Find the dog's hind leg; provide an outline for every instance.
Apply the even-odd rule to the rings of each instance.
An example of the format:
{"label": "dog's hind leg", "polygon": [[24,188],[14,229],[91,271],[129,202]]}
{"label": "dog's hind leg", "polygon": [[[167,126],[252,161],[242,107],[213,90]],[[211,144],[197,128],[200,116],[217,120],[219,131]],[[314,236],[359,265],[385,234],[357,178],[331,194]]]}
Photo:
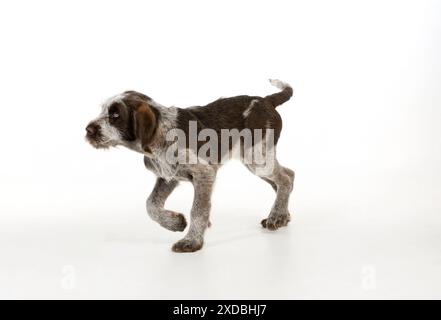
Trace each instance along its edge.
{"label": "dog's hind leg", "polygon": [[257,166],[246,164],[247,168],[252,172],[270,184],[276,192],[276,199],[268,217],[261,222],[262,226],[270,230],[275,230],[283,226],[286,226],[290,220],[290,215],[288,209],[289,198],[293,188],[295,174],[292,170],[282,166],[276,161],[275,162],[271,173],[259,171]]}
{"label": "dog's hind leg", "polygon": [[177,213],[173,211],[165,210],[164,207],[166,201],[169,196],[178,184],[178,180],[173,180],[167,181],[162,178],[157,178],[157,180],[153,190],[147,200],[147,211],[150,217],[155,221],[165,228],[172,231],[183,231],[186,227],[187,224],[185,218],[181,213]]}

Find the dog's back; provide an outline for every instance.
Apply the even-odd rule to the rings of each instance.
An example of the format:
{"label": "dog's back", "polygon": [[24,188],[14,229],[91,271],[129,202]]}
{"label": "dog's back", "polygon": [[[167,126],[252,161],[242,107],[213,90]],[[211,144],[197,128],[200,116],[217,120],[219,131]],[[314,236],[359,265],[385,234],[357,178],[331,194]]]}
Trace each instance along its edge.
{"label": "dog's back", "polygon": [[198,123],[198,131],[207,128],[213,129],[220,135],[221,129],[238,129],[239,131],[246,128],[251,129],[273,129],[276,144],[282,128],[282,120],[275,108],[280,105],[289,100],[293,94],[293,90],[291,86],[278,80],[270,80],[271,83],[282,91],[264,97],[243,95],[226,98],[221,98],[204,106],[196,106],[184,109],[180,109],[178,115],[178,126],[186,132],[188,127],[188,122],[192,120]]}

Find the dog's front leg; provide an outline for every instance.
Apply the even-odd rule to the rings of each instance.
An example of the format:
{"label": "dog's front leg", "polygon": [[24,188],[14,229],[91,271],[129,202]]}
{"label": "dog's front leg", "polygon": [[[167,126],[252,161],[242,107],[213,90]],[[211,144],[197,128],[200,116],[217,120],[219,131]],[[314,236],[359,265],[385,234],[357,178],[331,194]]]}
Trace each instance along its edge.
{"label": "dog's front leg", "polygon": [[153,190],[151,194],[147,200],[147,211],[150,217],[155,221],[159,223],[163,227],[172,231],[183,231],[186,227],[187,224],[185,218],[182,214],[172,211],[164,209],[165,202],[169,196],[178,184],[178,180],[173,180],[167,181],[162,178],[157,178],[157,180]]}
{"label": "dog's front leg", "polygon": [[193,205],[191,211],[191,220],[189,229],[187,235],[182,239],[173,245],[172,250],[176,252],[193,252],[202,249],[204,233],[209,224],[209,216],[211,205],[211,196],[216,173],[213,169],[208,169],[193,175],[194,196]]}

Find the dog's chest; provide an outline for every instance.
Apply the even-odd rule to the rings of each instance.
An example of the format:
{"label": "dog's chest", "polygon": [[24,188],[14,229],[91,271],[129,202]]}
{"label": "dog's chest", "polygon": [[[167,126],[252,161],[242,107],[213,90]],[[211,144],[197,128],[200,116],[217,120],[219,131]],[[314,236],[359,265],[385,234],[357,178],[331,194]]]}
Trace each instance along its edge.
{"label": "dog's chest", "polygon": [[145,157],[144,162],[147,168],[153,172],[158,176],[168,181],[172,179],[177,177],[179,169],[179,164],[177,163],[168,162],[164,153],[159,153],[152,157]]}

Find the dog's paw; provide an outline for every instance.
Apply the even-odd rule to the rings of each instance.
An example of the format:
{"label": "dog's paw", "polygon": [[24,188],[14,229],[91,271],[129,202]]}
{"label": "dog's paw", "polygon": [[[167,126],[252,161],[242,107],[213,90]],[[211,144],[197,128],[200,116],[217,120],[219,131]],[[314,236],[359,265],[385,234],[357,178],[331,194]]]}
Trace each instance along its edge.
{"label": "dog's paw", "polygon": [[187,239],[184,238],[176,243],[172,246],[172,251],[181,253],[190,252],[194,252],[201,249],[203,245],[203,240]]}
{"label": "dog's paw", "polygon": [[289,223],[290,219],[290,215],[289,214],[285,214],[283,215],[279,215],[267,218],[262,220],[261,223],[263,227],[263,228],[267,228],[269,230],[276,230],[281,227],[285,226]]}
{"label": "dog's paw", "polygon": [[172,211],[167,211],[166,213],[168,218],[164,222],[163,226],[168,229],[168,230],[181,232],[186,228],[187,224],[186,220],[183,214]]}

